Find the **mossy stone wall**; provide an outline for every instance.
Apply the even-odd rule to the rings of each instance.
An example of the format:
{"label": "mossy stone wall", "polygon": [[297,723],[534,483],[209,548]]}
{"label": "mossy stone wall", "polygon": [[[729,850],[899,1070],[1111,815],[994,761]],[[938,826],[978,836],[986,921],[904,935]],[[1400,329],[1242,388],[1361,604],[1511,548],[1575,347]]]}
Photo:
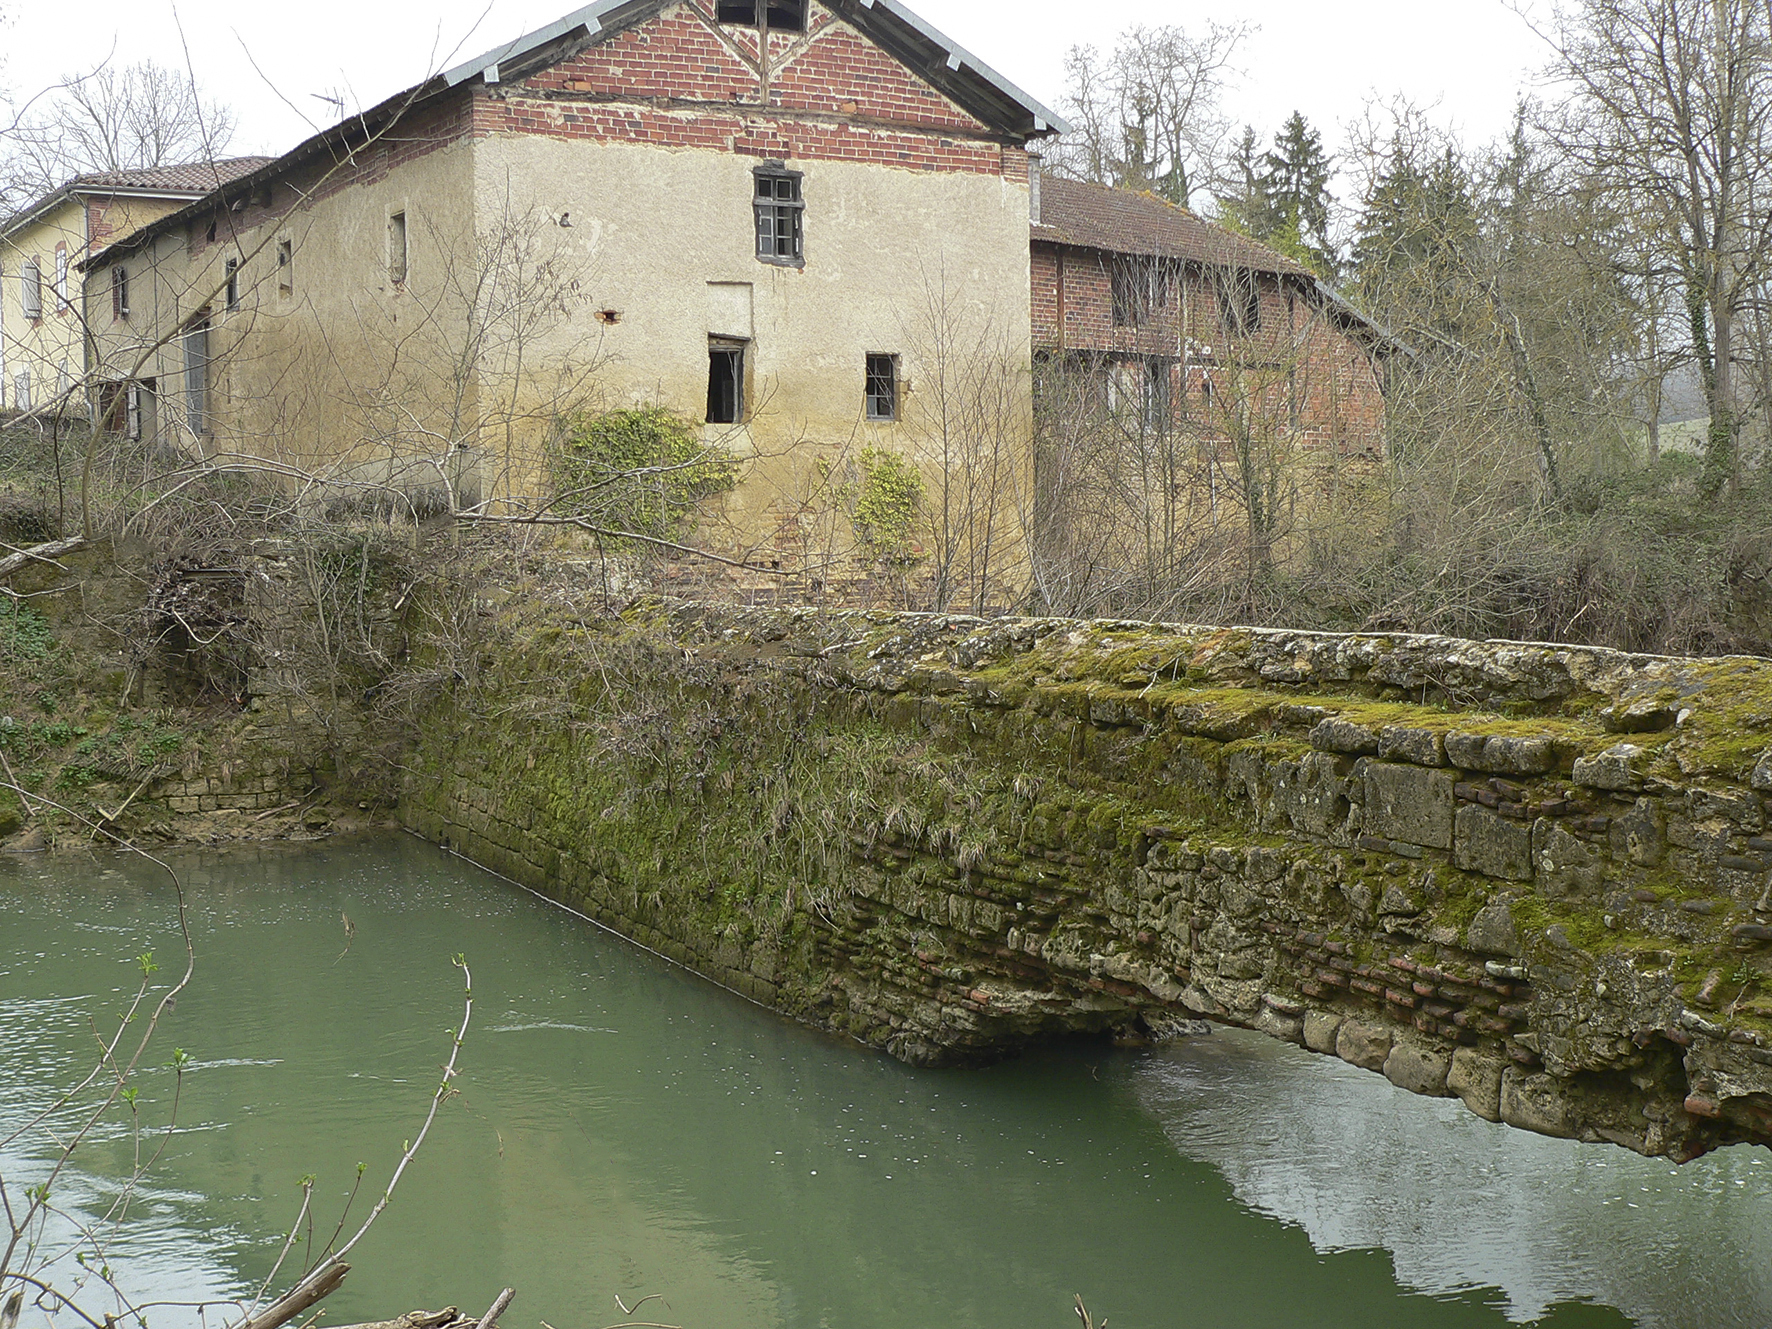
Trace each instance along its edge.
{"label": "mossy stone wall", "polygon": [[759,1001],[920,1064],[983,1060],[1060,1032],[1109,1029],[1140,1037],[1190,1015],[1247,1025],[1382,1072],[1412,1092],[1460,1096],[1473,1111],[1526,1128],[1686,1158],[1732,1140],[1772,1141],[1772,660],[1669,660],[1558,646],[1054,621],[650,605],[608,622],[558,621],[512,602],[503,609],[503,646],[433,705],[401,799],[406,823]]}

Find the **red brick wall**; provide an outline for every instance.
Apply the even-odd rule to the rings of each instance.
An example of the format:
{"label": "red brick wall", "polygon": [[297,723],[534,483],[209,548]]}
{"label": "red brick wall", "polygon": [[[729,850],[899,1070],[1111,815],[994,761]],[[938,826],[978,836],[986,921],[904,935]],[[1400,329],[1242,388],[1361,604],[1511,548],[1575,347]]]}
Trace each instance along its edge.
{"label": "red brick wall", "polygon": [[898,62],[816,5],[807,34],[773,34],[768,110],[756,61],[755,30],[715,24],[692,4],[683,4],[515,84],[494,86],[475,99],[474,133],[535,133],[564,138],[707,149],[783,159],[865,161],[912,169],[1000,175],[1026,180],[1026,152],[1005,147],[980,123]]}

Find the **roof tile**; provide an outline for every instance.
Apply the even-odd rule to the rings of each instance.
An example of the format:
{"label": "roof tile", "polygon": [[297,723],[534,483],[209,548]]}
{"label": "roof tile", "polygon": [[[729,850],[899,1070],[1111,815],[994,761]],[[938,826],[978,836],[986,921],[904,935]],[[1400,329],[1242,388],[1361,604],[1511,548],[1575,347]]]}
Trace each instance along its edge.
{"label": "roof tile", "polygon": [[77,177],[69,183],[68,189],[83,191],[100,190],[107,188],[162,189],[171,192],[205,193],[259,169],[275,159],[264,156],[246,156],[236,158],[123,171],[91,173]]}
{"label": "roof tile", "polygon": [[1163,257],[1309,278],[1313,275],[1307,267],[1257,242],[1147,193],[1138,193],[1046,175],[1040,182],[1040,222],[1030,228],[1033,240],[1113,252]]}

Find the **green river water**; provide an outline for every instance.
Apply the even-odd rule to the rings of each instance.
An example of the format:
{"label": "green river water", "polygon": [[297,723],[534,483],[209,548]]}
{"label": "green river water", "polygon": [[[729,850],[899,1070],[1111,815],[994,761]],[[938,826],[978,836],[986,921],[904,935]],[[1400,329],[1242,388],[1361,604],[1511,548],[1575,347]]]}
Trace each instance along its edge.
{"label": "green river water", "polygon": [[[1146,1051],[1070,1043],[980,1071],[920,1071],[789,1023],[417,840],[384,836],[223,857],[183,858],[199,969],[157,1040],[141,1096],[144,1120],[165,1121],[174,1047],[189,1051],[174,1135],[113,1251],[118,1280],[141,1296],[176,1301],[239,1295],[269,1270],[297,1207],[302,1176],[316,1176],[317,1229],[330,1232],[360,1160],[372,1196],[422,1119],[462,1003],[456,951],[473,965],[476,1006],[460,1087],[321,1323],[345,1324],[449,1303],[477,1312],[507,1283],[520,1294],[504,1329],[597,1329],[623,1321],[613,1298],[661,1294],[635,1317],[693,1329],[1062,1328],[1076,1292],[1117,1329],[1295,1326],[1760,1326],[1772,1324],[1772,1168],[1762,1151],[1729,1150],[1684,1167],[1506,1130],[1303,1050],[1230,1031]],[[0,863],[0,1136],[89,1065],[92,1020],[120,1009],[142,949],[178,968],[170,884],[141,861],[95,858]],[[128,1134],[115,1126],[81,1152],[61,1202],[96,1210],[127,1171]],[[0,1156],[8,1183],[29,1179],[37,1158],[18,1144]],[[148,1317],[168,1329],[198,1321],[170,1305]]]}

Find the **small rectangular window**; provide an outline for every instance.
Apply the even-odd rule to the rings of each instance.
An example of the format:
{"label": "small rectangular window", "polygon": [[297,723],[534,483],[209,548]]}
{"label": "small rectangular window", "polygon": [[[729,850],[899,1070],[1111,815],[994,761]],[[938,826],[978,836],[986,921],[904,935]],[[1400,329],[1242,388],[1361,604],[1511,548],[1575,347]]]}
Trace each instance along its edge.
{"label": "small rectangular window", "polygon": [[291,296],[293,292],[292,240],[284,239],[278,242],[277,254],[278,289],[281,296]]}
{"label": "small rectangular window", "polygon": [[125,420],[125,431],[128,438],[133,441],[138,441],[143,437],[141,390],[139,384],[131,383],[126,387]]}
{"label": "small rectangular window", "polygon": [[897,417],[898,387],[897,358],[889,354],[869,354],[866,358],[866,418],[875,421],[894,421]]}
{"label": "small rectangular window", "polygon": [[390,281],[396,285],[402,285],[408,278],[408,238],[406,214],[402,211],[390,215],[388,225],[388,268]]}
{"label": "small rectangular window", "polygon": [[224,268],[225,278],[225,298],[226,308],[231,311],[238,310],[240,306],[239,273],[240,262],[238,258],[231,257],[225,260]]}
{"label": "small rectangular window", "polygon": [[120,321],[127,319],[130,313],[129,294],[129,279],[127,269],[124,265],[117,265],[111,269],[113,304],[113,318]]}
{"label": "small rectangular window", "polygon": [[744,404],[744,346],[735,344],[714,342],[709,346],[709,366],[706,419],[708,423],[735,424],[742,421]]}
{"label": "small rectangular window", "polygon": [[716,17],[719,23],[752,26],[757,24],[760,9],[771,31],[805,32],[807,7],[804,0],[727,0],[717,0]]}
{"label": "small rectangular window", "polygon": [[55,292],[58,312],[65,312],[71,308],[69,297],[69,256],[65,245],[58,245],[55,254]]}
{"label": "small rectangular window", "polygon": [[24,261],[21,270],[21,302],[24,315],[27,319],[42,319],[42,280],[39,262],[35,257]]}
{"label": "small rectangular window", "polygon": [[755,174],[756,257],[767,262],[798,265],[803,259],[803,204],[800,173],[760,169]]}

